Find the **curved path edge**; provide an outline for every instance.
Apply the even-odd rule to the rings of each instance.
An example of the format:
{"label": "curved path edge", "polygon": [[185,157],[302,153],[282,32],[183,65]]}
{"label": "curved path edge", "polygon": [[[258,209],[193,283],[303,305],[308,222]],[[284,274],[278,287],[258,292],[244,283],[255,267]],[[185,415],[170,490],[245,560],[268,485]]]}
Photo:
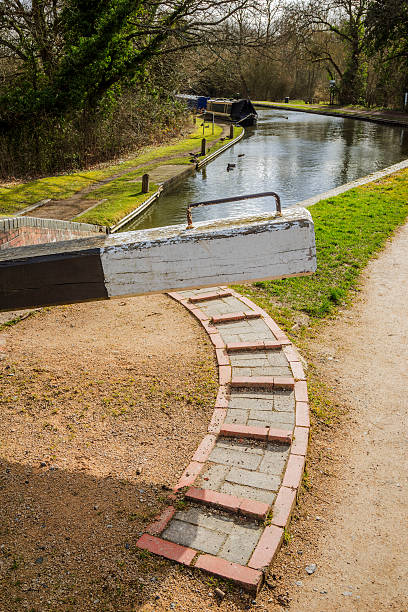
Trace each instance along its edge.
{"label": "curved path edge", "polygon": [[[207,289],[167,293],[195,316],[207,332],[215,350],[218,365],[219,387],[208,431],[169,497],[169,504],[138,540],[137,547],[234,582],[256,594],[263,583],[265,573],[279,550],[294,507],[304,471],[310,427],[307,385],[300,355],[284,333],[267,313],[246,297],[225,286]],[[264,418],[265,422],[247,420]]]}

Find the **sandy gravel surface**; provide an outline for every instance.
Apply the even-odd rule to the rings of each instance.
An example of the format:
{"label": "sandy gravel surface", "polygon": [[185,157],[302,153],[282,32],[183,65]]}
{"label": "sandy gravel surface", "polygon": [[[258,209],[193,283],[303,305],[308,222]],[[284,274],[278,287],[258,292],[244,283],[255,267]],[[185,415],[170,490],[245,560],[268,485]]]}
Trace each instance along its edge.
{"label": "sandy gravel surface", "polygon": [[0,362],[1,389],[0,404],[0,608],[1,612],[28,610],[138,610],[164,580],[179,570],[164,562],[154,562],[152,571],[145,569],[152,563],[136,550],[135,542],[145,526],[163,505],[168,486],[175,483],[206,431],[213,407],[217,387],[216,369],[212,350],[203,330],[183,308],[163,295],[47,309],[2,332],[7,339],[7,357]]}
{"label": "sandy gravel surface", "polygon": [[[174,483],[206,430],[216,386],[212,351],[201,329],[183,309],[162,296],[52,309],[36,315],[3,332],[9,338],[10,353],[0,364],[2,386],[0,436],[0,506],[0,611],[158,611],[165,610],[238,612],[248,610],[309,612],[408,611],[407,459],[408,257],[408,225],[368,267],[356,305],[328,324],[312,343],[310,356],[320,378],[327,386],[340,416],[329,425],[315,428],[308,460],[304,489],[290,528],[290,542],[284,545],[256,601],[233,586],[138,551],[134,545],[145,524],[162,504],[166,485]],[[227,593],[221,602],[214,592],[218,585]],[[309,577],[304,568],[314,562],[318,569]],[[182,438],[177,430],[182,425],[187,432]],[[166,332],[170,320],[175,327]]]}

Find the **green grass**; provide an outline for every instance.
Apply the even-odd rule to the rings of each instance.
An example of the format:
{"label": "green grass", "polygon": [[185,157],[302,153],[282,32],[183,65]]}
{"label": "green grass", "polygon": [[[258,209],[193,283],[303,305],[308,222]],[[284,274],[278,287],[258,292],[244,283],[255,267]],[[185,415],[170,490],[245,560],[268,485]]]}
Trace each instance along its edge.
{"label": "green grass", "polygon": [[[153,148],[133,159],[128,160],[120,165],[112,167],[115,170],[125,169],[128,167],[134,167],[135,165],[146,164],[160,157],[175,156],[179,154],[185,154],[200,148],[202,138],[206,138],[208,143],[220,137],[222,132],[222,125],[215,124],[214,134],[212,134],[212,123],[205,122],[204,131],[202,125],[203,121],[201,117],[195,117],[195,130],[186,138],[175,144]],[[172,160],[167,163],[174,163]]]}
{"label": "green grass", "polygon": [[[160,165],[172,164],[177,165],[190,165],[190,156],[185,156],[168,159],[164,162],[156,162],[138,169],[110,182],[86,196],[89,199],[107,199],[93,209],[76,217],[75,221],[111,226],[115,224],[125,216],[140,205],[158,189],[158,185],[151,184],[149,194],[141,194],[139,185],[129,182],[140,177],[143,173],[148,172]],[[190,152],[200,146],[202,135],[201,120],[198,120],[199,126],[194,135],[183,143],[184,151]],[[210,134],[210,138],[206,137],[209,142],[219,137],[222,131],[222,126],[215,125],[215,135]],[[225,145],[226,141],[217,143],[208,149],[208,154]],[[234,139],[242,132],[242,128],[234,128]],[[206,124],[205,130],[212,132],[212,124]],[[171,147],[173,154],[176,147]],[[147,163],[147,159],[145,155],[143,160]],[[168,151],[170,147],[164,147]]]}
{"label": "green grass", "polygon": [[[44,199],[66,199],[86,187],[115,174],[141,165],[145,165],[159,158],[176,155],[185,155],[200,147],[201,140],[204,136],[209,143],[221,136],[222,127],[216,124],[213,136],[212,131],[212,125],[206,122],[203,136],[202,118],[195,118],[195,128],[188,137],[182,139],[174,144],[148,148],[145,152],[130,158],[120,164],[114,164],[102,169],[79,172],[51,177],[47,177],[21,184],[13,185],[7,185],[0,187],[0,215],[11,215]],[[164,163],[188,163],[188,157],[181,160],[169,160]]]}
{"label": "green grass", "polygon": [[102,171],[89,171],[85,172],[52,177],[41,178],[31,182],[17,185],[0,187],[0,215],[9,215],[14,213],[47,198],[58,199],[65,199],[71,196],[78,191],[104,178],[106,174]]}
{"label": "green grass", "polygon": [[315,227],[318,270],[311,276],[273,281],[267,281],[239,287],[240,291],[247,294],[273,315],[289,333],[300,315],[309,315],[311,325],[334,313],[338,307],[347,304],[353,291],[358,289],[359,275],[370,259],[380,251],[388,237],[408,218],[408,169],[377,181],[351,190],[341,195],[320,202],[310,207]]}
{"label": "green grass", "polygon": [[278,101],[274,102],[268,101],[253,101],[253,105],[259,104],[275,106],[277,105],[282,106],[286,107],[285,108],[289,107],[294,107],[309,108],[315,106],[313,105],[306,104],[303,100],[292,100],[288,103],[283,102],[285,101]]}
{"label": "green grass", "polygon": [[[408,170],[404,170],[378,181],[356,188],[336,197],[319,202],[309,208],[315,225],[318,270],[313,276],[262,282],[236,287],[240,292],[249,296],[269,313],[296,343],[308,361],[308,388],[314,436],[325,436],[327,429],[339,423],[347,410],[330,387],[322,379],[320,366],[314,363],[314,356],[310,349],[310,339],[316,336],[326,320],[335,317],[339,307],[348,306],[359,287],[361,273],[368,262],[380,252],[393,232],[408,219]],[[302,483],[305,489],[313,488],[307,473]]]}
{"label": "green grass", "polygon": [[125,216],[143,203],[147,199],[157,191],[158,185],[151,183],[149,193],[142,193],[140,184],[131,183],[122,179],[118,179],[101,188],[91,194],[95,197],[106,200],[91,210],[76,217],[75,221],[94,224],[111,226],[116,224]]}
{"label": "green grass", "polygon": [[[76,217],[75,221],[111,226],[115,224],[125,216],[140,205],[158,189],[158,185],[151,183],[149,194],[141,194],[140,185],[130,182],[160,165],[179,165],[190,164],[190,155],[181,157],[171,158],[163,162],[156,162],[130,172],[119,178],[114,180],[89,194],[87,199],[107,199],[97,207]],[[200,146],[203,131],[201,125],[202,121],[198,120],[198,127],[193,135],[182,144],[184,151],[190,152]],[[222,126],[215,125],[214,135],[212,135],[212,124],[205,124],[207,141],[211,141],[219,137],[222,132]],[[207,151],[209,153],[224,145],[225,141],[215,145]],[[174,154],[176,146],[162,148]],[[242,128],[234,128],[234,137],[239,134]],[[144,162],[147,164],[147,156],[143,156]],[[207,132],[211,132],[209,139]]]}
{"label": "green grass", "polygon": [[[378,112],[382,113],[382,118],[389,119],[389,112],[393,110],[382,107],[365,107],[361,105],[349,105],[343,106],[335,105],[331,105],[327,102],[318,102],[314,104],[307,104],[302,100],[291,100],[289,103],[264,101],[253,101],[254,105],[258,104],[267,105],[273,107],[278,105],[285,108],[294,109],[317,110],[323,114],[326,113],[337,114],[355,116],[363,113],[358,112],[362,111],[366,116],[373,112],[378,119]],[[400,116],[398,120],[407,123]]]}

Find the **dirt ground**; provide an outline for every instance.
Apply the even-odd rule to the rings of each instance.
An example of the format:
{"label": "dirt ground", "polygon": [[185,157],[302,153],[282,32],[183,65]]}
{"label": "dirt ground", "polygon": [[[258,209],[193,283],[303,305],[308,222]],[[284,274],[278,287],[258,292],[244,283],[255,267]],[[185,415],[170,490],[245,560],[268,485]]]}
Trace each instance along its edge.
{"label": "dirt ground", "polygon": [[[289,530],[289,543],[283,546],[257,600],[230,585],[136,550],[135,543],[145,524],[164,503],[165,487],[176,481],[206,429],[216,388],[215,367],[211,349],[200,327],[183,309],[163,296],[49,309],[7,330],[9,352],[0,365],[2,376],[0,470],[0,611],[134,611],[149,612],[165,610],[239,612],[246,610],[317,612],[408,611],[407,459],[408,257],[408,226],[403,227],[379,258],[368,266],[356,304],[328,324],[311,343],[310,358],[331,393],[339,415],[331,424],[314,428],[304,489]],[[222,601],[215,594],[217,585],[227,593]],[[317,564],[313,575],[306,574],[306,565]]]}
{"label": "dirt ground", "polygon": [[176,482],[206,431],[217,389],[216,367],[210,345],[203,330],[183,308],[163,295],[46,309],[2,332],[7,340],[6,357],[0,361],[1,390],[0,405],[0,610],[4,612],[26,610],[138,610],[178,570],[169,564],[149,560],[134,546],[144,527],[163,506],[168,487]]}

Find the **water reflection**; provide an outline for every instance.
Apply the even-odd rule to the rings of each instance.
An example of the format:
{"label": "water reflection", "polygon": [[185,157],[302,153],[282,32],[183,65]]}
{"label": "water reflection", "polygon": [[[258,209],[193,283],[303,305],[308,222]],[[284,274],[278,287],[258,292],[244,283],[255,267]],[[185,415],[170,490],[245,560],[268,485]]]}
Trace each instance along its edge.
{"label": "water reflection", "polygon": [[[197,173],[175,186],[174,190],[161,197],[145,214],[125,229],[138,229],[175,224],[185,222],[185,206],[190,202],[265,191],[275,191],[281,195],[282,205],[286,207],[400,161],[408,157],[408,132],[401,127],[380,125],[356,120],[292,112],[286,114],[281,111],[263,110],[259,112],[258,127],[247,130],[245,138]],[[271,199],[259,199],[197,209],[194,213],[195,220],[226,217],[263,212],[271,209]],[[236,163],[236,168],[230,172],[226,171],[228,163]]]}

